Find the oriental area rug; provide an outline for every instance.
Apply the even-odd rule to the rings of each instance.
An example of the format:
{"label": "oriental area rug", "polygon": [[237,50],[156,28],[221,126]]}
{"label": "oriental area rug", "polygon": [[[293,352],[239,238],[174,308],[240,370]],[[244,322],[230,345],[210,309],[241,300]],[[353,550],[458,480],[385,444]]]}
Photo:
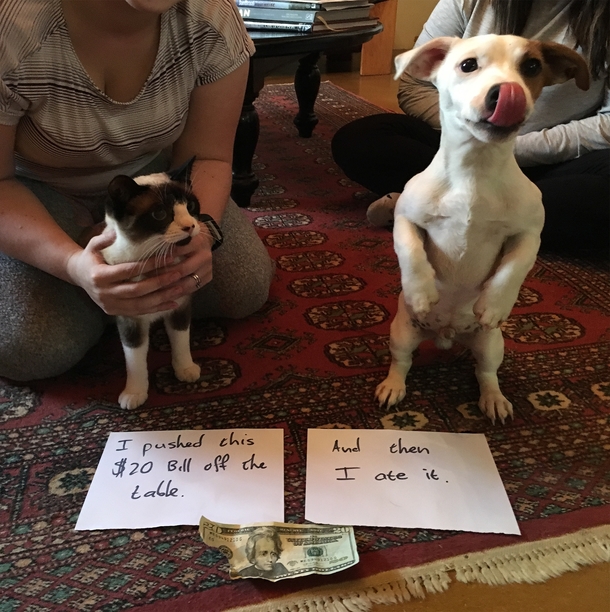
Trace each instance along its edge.
{"label": "oriental area rug", "polygon": [[[478,392],[471,355],[457,346],[446,352],[424,343],[418,350],[408,381],[408,396],[391,410],[378,407],[373,390],[384,377],[390,360],[387,335],[401,285],[390,232],[367,225],[365,211],[374,196],[350,181],[333,165],[329,141],[338,127],[353,119],[382,110],[328,83],[323,82],[316,106],[319,123],[310,139],[299,138],[292,123],[298,105],[291,85],[266,86],[257,102],[262,129],[254,167],[261,181],[247,214],[278,265],[268,303],[254,316],[238,321],[220,319],[193,323],[193,354],[203,371],[197,383],[178,383],[171,371],[168,341],[161,329],[153,334],[150,354],[151,394],[145,406],[127,413],[115,403],[124,381],[124,363],[117,334],[113,328],[77,368],[59,377],[24,385],[0,379],[0,612],[86,611],[113,612],[121,610],[218,612],[235,608],[252,612],[349,612],[369,610],[373,603],[402,602],[446,589],[452,579],[498,584],[541,581],[581,566],[610,559],[610,282],[607,263],[594,258],[541,254],[504,329],[507,356],[500,370],[501,386],[514,405],[515,419],[494,426],[477,408]],[[523,536],[479,534],[425,529],[355,528],[361,562],[352,568],[329,577],[309,577],[271,583],[255,580],[230,581],[226,559],[218,550],[204,546],[194,526],[135,530],[75,531],[74,526],[109,433],[142,430],[218,429],[233,428],[281,428],[284,432],[286,522],[304,522],[306,439],[307,428],[356,428],[485,433]]]}

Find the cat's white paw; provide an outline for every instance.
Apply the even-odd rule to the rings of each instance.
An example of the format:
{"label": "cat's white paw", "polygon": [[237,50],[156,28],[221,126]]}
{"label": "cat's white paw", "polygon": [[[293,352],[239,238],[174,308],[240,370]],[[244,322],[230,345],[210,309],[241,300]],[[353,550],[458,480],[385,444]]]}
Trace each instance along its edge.
{"label": "cat's white paw", "polygon": [[124,390],[120,395],[118,401],[121,407],[121,408],[130,410],[138,407],[144,404],[148,397],[148,392],[136,393],[131,393]]}
{"label": "cat's white paw", "polygon": [[178,380],[185,382],[194,382],[198,380],[201,373],[201,367],[194,363],[186,367],[173,369]]}

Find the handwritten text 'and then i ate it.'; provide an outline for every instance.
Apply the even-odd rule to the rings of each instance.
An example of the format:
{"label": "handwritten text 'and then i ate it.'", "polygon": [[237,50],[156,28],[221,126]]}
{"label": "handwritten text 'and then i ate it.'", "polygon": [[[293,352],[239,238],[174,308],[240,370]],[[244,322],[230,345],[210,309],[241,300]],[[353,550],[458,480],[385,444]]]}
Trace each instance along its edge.
{"label": "handwritten text 'and then i ate it.'", "polygon": [[[388,446],[389,453],[394,454],[421,454],[430,455],[430,448],[419,446],[404,446],[400,437],[397,441]],[[373,477],[377,481],[389,481],[391,482],[409,480],[409,476],[406,472],[390,470],[378,473]],[[336,480],[341,481],[345,481],[356,480],[356,471],[362,469],[358,466],[343,466],[334,469],[338,472]],[[357,437],[354,444],[344,446],[339,444],[339,440],[335,440],[332,448],[332,452],[347,453],[357,453],[361,452],[360,437]],[[435,469],[421,468],[427,480],[432,481],[439,481],[440,478]]]}

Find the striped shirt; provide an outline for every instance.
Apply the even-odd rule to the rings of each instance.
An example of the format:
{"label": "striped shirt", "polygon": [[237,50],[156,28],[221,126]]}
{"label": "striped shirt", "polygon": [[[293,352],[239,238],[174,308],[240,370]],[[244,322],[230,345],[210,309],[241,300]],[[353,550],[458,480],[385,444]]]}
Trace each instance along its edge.
{"label": "striped shirt", "polygon": [[3,0],[0,6],[0,124],[17,126],[14,156],[16,175],[43,181],[68,194],[102,192],[115,174],[135,174],[179,137],[185,125],[191,92],[196,87],[221,79],[246,61],[254,51],[254,46],[244,27],[233,0],[183,0],[162,15],[159,45],[153,68],[141,90],[133,100],[126,102],[113,101],[93,83],[74,51],[63,14],[60,0]]}

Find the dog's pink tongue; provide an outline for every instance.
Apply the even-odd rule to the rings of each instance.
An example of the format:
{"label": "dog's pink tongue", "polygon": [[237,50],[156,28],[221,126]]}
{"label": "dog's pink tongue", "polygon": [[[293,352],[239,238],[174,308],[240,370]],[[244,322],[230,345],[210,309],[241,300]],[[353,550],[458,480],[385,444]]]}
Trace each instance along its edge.
{"label": "dog's pink tongue", "polygon": [[502,127],[509,127],[520,123],[525,119],[526,103],[526,97],[523,88],[517,83],[511,82],[501,83],[497,103],[493,114],[486,120],[494,125]]}

